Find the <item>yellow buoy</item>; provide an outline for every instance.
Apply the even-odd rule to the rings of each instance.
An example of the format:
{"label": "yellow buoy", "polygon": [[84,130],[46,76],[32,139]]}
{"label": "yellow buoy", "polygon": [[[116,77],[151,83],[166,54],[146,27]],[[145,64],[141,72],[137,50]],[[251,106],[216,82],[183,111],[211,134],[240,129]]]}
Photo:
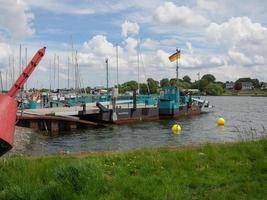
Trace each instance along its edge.
{"label": "yellow buoy", "polygon": [[224,126],[225,125],[225,121],[224,118],[221,117],[217,119],[217,125],[220,126]]}
{"label": "yellow buoy", "polygon": [[178,124],[174,124],[171,129],[173,130],[171,131],[175,134],[180,134],[181,130],[181,126]]}

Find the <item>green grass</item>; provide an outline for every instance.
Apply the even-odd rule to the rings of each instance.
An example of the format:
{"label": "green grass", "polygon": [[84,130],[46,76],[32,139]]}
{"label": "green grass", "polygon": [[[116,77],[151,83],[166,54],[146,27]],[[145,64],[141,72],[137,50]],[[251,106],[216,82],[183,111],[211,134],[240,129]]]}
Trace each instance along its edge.
{"label": "green grass", "polygon": [[112,199],[116,200],[121,199],[139,199],[150,200],[199,199],[265,199],[267,195],[267,140],[263,139],[258,141],[243,142],[232,144],[211,144],[194,147],[188,147],[180,149],[174,148],[146,149],[127,152],[109,153],[100,153],[81,155],[61,155],[35,158],[29,157],[13,157],[0,159],[0,199],[43,199],[47,200],[52,199]]}
{"label": "green grass", "polygon": [[221,95],[226,96],[267,96],[267,90],[256,89],[252,90],[238,90],[238,91],[236,90],[224,89],[224,93]]}

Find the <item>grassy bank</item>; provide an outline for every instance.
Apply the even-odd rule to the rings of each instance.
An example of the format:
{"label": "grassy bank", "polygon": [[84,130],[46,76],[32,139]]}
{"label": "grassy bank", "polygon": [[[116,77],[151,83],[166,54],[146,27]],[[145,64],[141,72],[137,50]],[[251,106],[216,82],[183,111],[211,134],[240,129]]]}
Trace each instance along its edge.
{"label": "grassy bank", "polygon": [[205,145],[197,147],[188,147],[180,149],[168,148],[139,150],[135,151],[120,153],[100,153],[71,156],[53,156],[36,158],[26,157],[22,157],[0,158],[0,199],[87,199],[164,199],[168,200],[177,199],[264,199],[267,195],[267,139],[262,140],[251,142],[244,142],[233,144],[217,144]]}
{"label": "grassy bank", "polygon": [[256,89],[252,90],[235,90],[225,89],[223,94],[221,95],[226,96],[263,96],[267,97],[267,90]]}

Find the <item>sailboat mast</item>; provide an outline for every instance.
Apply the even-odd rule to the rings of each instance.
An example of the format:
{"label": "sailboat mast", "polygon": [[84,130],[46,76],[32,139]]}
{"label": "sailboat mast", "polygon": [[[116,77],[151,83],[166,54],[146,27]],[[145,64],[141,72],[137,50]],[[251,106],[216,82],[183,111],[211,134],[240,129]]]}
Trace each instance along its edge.
{"label": "sailboat mast", "polygon": [[59,56],[57,56],[57,60],[58,74],[58,91],[60,87],[60,84],[59,86],[60,83],[59,77],[60,73],[59,62]]}
{"label": "sailboat mast", "polygon": [[138,95],[140,92],[140,40],[138,41],[137,56],[138,70]]}
{"label": "sailboat mast", "polygon": [[106,63],[106,84],[107,92],[108,94],[109,83],[109,79],[108,74],[109,76],[108,71],[108,59],[107,57],[105,61]]}
{"label": "sailboat mast", "polygon": [[118,55],[119,57],[118,52],[118,43],[116,46],[116,54],[117,68],[117,88],[119,93],[119,72],[118,67],[119,69],[119,64]]}
{"label": "sailboat mast", "polygon": [[68,55],[67,65],[68,71],[68,79],[67,86],[69,90],[70,85],[69,84],[69,79],[70,81],[69,76],[69,69],[70,65],[69,67],[70,63],[70,59]]}
{"label": "sailboat mast", "polygon": [[3,84],[2,75],[2,71],[0,71],[0,84],[1,88],[0,86],[1,91],[3,91]]}
{"label": "sailboat mast", "polygon": [[[25,66],[28,64],[27,61],[28,63],[27,58],[27,46],[25,49]],[[25,86],[26,92],[28,88],[27,85],[28,87],[28,85],[26,81]]]}
{"label": "sailboat mast", "polygon": [[52,74],[52,62],[50,58],[49,63],[49,68],[50,66],[49,71],[49,90],[51,94],[51,88]]}
{"label": "sailboat mast", "polygon": [[53,80],[54,92],[56,89],[56,54],[54,54],[54,63],[53,72],[54,82]]}

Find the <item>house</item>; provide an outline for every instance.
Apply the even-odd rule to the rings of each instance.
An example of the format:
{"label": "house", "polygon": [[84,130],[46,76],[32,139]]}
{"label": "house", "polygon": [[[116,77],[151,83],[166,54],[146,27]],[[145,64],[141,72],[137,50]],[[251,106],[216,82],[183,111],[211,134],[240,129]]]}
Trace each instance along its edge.
{"label": "house", "polygon": [[261,89],[267,89],[267,83],[265,82],[263,82],[261,86]]}
{"label": "house", "polygon": [[225,83],[225,88],[228,89],[233,89],[235,84],[234,82],[227,82],[229,83]]}
{"label": "house", "polygon": [[250,82],[241,82],[242,88],[242,90],[250,90],[254,89],[254,87],[252,83]]}

